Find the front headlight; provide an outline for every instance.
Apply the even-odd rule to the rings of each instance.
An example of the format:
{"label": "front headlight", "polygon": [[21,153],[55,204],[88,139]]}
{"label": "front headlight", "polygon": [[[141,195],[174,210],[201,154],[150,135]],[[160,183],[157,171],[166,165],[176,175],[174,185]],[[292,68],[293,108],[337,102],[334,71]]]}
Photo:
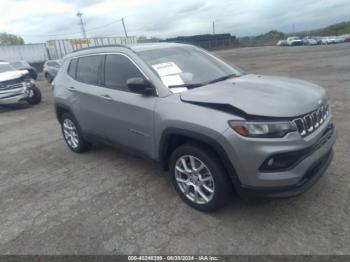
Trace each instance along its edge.
{"label": "front headlight", "polygon": [[235,121],[229,121],[229,124],[232,129],[239,134],[245,137],[269,138],[279,138],[284,137],[287,133],[292,132],[297,130],[297,129],[294,123],[289,121],[283,122],[255,122]]}
{"label": "front headlight", "polygon": [[26,87],[30,88],[31,87],[34,85],[35,85],[35,81],[32,79],[27,79],[23,82],[25,82]]}

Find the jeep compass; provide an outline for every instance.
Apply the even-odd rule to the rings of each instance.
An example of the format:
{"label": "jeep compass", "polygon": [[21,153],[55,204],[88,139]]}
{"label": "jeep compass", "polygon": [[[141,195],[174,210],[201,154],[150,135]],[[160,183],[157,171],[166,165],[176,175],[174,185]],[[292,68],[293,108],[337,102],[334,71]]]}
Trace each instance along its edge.
{"label": "jeep compass", "polygon": [[63,59],[62,67],[53,83],[54,100],[58,120],[61,125],[64,139],[71,150],[80,153],[90,149],[92,143],[100,142],[125,148],[158,162],[169,174],[175,188],[181,198],[189,205],[199,210],[210,211],[217,209],[226,203],[233,189],[242,197],[277,198],[296,196],[309,188],[324,174],[332,159],[333,153],[332,148],[336,138],[336,131],[331,119],[330,107],[326,91],[317,85],[305,81],[282,77],[248,74],[206,51],[190,45],[170,43],[158,43],[129,46],[110,46],[89,48],[71,53]]}

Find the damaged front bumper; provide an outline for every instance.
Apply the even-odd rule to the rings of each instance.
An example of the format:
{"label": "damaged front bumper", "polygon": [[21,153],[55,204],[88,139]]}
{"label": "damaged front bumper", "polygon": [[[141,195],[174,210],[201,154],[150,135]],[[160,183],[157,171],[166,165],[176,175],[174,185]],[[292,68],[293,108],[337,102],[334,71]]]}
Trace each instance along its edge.
{"label": "damaged front bumper", "polygon": [[30,97],[32,91],[27,87],[25,83],[23,83],[22,86],[17,88],[11,89],[0,90],[0,105],[11,104],[19,102],[23,100],[25,100],[29,97]]}

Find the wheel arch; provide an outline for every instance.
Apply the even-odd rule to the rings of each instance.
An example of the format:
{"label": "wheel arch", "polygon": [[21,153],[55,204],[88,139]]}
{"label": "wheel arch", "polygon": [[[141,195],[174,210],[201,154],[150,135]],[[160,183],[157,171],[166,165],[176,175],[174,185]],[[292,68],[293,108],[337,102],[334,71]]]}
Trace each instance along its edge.
{"label": "wheel arch", "polygon": [[214,139],[206,135],[193,131],[186,130],[178,128],[168,128],[163,131],[159,144],[159,160],[163,169],[165,170],[169,170],[169,161],[171,153],[179,146],[187,142],[192,141],[197,142],[204,145],[208,147],[216,154],[218,158],[221,162],[227,173],[235,186],[240,184],[240,182],[234,167],[227,155],[227,154],[223,147]]}
{"label": "wheel arch", "polygon": [[56,116],[58,121],[61,123],[61,118],[64,113],[68,113],[72,115],[74,117],[75,117],[72,111],[69,106],[66,105],[61,103],[56,103],[55,106]]}

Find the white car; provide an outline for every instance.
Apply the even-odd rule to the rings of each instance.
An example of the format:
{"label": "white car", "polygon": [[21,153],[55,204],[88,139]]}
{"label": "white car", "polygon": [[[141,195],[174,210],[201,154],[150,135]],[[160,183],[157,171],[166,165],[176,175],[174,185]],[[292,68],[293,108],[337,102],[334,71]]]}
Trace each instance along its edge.
{"label": "white car", "polygon": [[0,62],[0,105],[11,104],[23,101],[29,102],[27,103],[32,104],[37,104],[41,102],[41,93],[38,87],[35,86],[34,80],[30,78],[28,70],[17,70],[11,66],[9,62]]}
{"label": "white car", "polygon": [[340,36],[336,36],[335,39],[335,43],[343,43],[345,41],[345,37]]}
{"label": "white car", "polygon": [[317,45],[318,44],[317,40],[316,40],[312,38],[304,38],[303,41],[305,45]]}
{"label": "white car", "polygon": [[288,45],[286,40],[279,40],[276,45],[279,46],[287,46]]}
{"label": "white car", "polygon": [[299,46],[303,45],[303,41],[298,37],[294,36],[292,37],[288,37],[286,41],[287,41],[287,45],[290,46]]}
{"label": "white car", "polygon": [[322,38],[322,44],[328,45],[329,44],[333,44],[337,43],[337,40],[335,36],[328,36],[330,37],[326,37]]}

